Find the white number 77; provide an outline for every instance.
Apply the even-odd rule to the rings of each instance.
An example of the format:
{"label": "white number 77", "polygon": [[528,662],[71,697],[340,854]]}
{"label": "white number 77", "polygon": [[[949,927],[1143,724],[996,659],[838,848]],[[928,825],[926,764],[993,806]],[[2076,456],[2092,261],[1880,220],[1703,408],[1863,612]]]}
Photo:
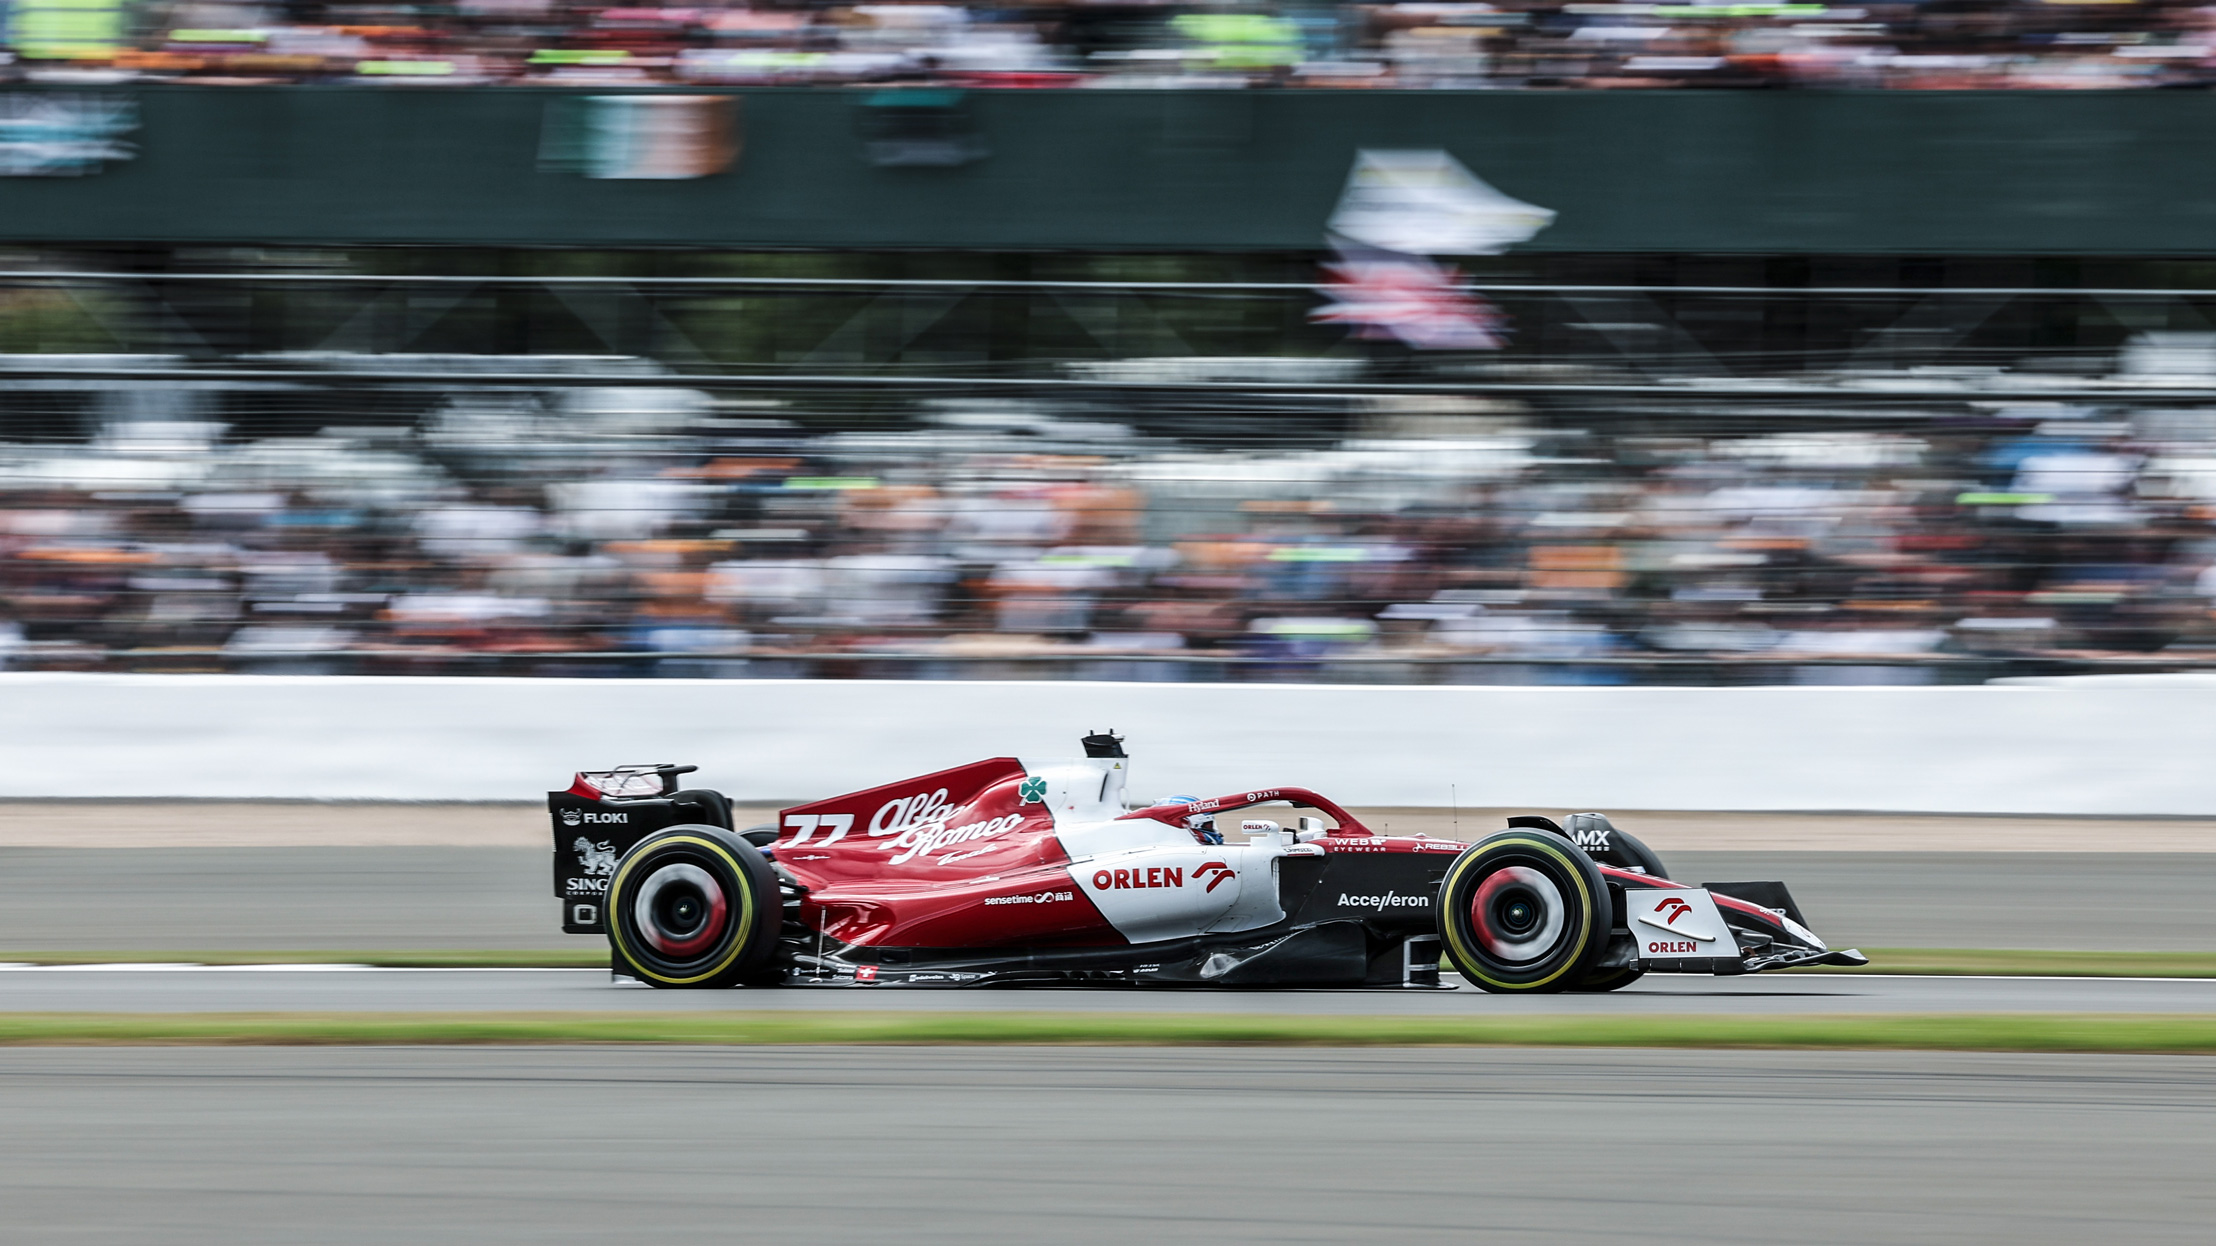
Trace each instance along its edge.
{"label": "white number 77", "polygon": [[784,825],[796,833],[789,846],[797,847],[807,843],[814,831],[820,828],[830,833],[818,846],[826,846],[837,842],[848,834],[854,822],[854,814],[826,814],[822,815],[789,815],[784,820]]}

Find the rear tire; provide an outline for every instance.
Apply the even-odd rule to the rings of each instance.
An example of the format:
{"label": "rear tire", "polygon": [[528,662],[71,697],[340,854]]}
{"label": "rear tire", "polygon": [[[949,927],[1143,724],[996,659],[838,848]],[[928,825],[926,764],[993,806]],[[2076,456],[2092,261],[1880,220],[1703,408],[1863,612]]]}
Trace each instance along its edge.
{"label": "rear tire", "polygon": [[1449,960],[1468,981],[1484,990],[1497,993],[1562,991],[1577,983],[1605,947],[1610,907],[1604,881],[1593,861],[1562,835],[1534,828],[1518,828],[1490,836],[1457,856],[1441,883],[1439,910],[1442,942]]}
{"label": "rear tire", "polygon": [[769,864],[754,847],[726,829],[700,824],[671,826],[642,839],[620,860],[609,888],[605,915],[615,969],[656,987],[725,987],[761,977],[775,953],[782,916],[780,890]]}

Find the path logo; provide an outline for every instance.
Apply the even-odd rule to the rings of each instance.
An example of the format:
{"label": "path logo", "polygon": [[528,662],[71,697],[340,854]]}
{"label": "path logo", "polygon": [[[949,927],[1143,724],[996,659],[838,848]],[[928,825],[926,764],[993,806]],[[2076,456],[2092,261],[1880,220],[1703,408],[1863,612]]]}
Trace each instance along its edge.
{"label": "path logo", "polygon": [[1692,907],[1679,898],[1671,897],[1657,904],[1655,912],[1659,916],[1665,916],[1666,924],[1673,926],[1680,917],[1692,912]]}

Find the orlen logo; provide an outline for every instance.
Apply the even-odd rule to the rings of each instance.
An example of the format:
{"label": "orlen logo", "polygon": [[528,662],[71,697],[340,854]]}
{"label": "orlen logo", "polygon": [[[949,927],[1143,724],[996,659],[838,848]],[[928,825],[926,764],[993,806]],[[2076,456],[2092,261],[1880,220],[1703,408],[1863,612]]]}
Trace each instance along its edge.
{"label": "orlen logo", "polygon": [[[1121,889],[1184,888],[1187,882],[1184,867],[1148,867],[1127,869],[1104,869],[1096,871],[1092,880],[1095,888],[1101,890]],[[1191,882],[1197,884],[1206,879],[1204,893],[1211,892],[1221,883],[1235,878],[1237,873],[1222,861],[1207,861],[1192,870]]]}
{"label": "orlen logo", "polygon": [[1717,936],[1693,930],[1676,928],[1674,924],[1681,918],[1700,911],[1684,899],[1677,896],[1668,896],[1656,901],[1652,913],[1640,913],[1635,921],[1673,937],[1664,941],[1647,943],[1647,951],[1651,954],[1680,955],[1698,950],[1698,945],[1717,942]]}

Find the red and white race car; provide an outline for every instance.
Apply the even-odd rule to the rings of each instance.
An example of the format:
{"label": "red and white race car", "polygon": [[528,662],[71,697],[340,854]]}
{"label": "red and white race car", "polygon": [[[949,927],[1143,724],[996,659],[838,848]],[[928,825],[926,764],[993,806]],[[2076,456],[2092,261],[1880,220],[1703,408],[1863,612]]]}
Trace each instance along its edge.
{"label": "red and white race car", "polygon": [[[1573,815],[1567,829],[1544,817],[1520,817],[1478,842],[1380,834],[1317,792],[1286,786],[1130,808],[1123,798],[1129,763],[1117,736],[1086,736],[1083,759],[1037,766],[1002,757],[784,809],[779,824],[738,832],[723,794],[677,786],[688,766],[634,766],[587,772],[548,798],[555,837],[554,874],[567,932],[606,935],[616,971],[661,988],[749,985],[938,986],[1026,983],[1175,984],[1205,986],[1437,986],[1441,955],[1485,991],[1614,990],[1650,972],[1742,973],[1820,963],[1867,964],[1858,951],[1833,951],[1808,928],[1782,882],[1676,884],[1650,850],[1597,814]],[[1219,816],[1270,804],[1315,811],[1292,822],[1244,818],[1234,834],[1216,830]]]}

